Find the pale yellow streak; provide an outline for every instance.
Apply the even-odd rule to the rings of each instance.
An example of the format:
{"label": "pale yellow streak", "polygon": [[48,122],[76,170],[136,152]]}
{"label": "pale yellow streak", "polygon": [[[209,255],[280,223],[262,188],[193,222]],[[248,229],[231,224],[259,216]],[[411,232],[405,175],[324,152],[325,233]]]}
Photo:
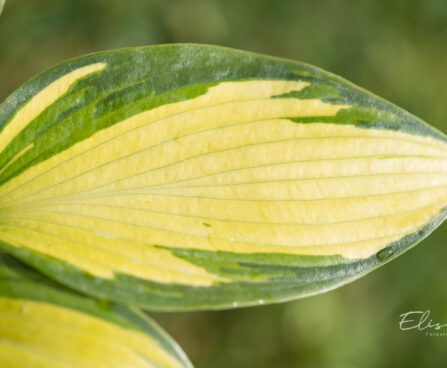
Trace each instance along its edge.
{"label": "pale yellow streak", "polygon": [[34,143],[31,143],[15,155],[0,171],[0,175],[10,166],[26,153],[34,147]]}
{"label": "pale yellow streak", "polygon": [[427,176],[430,176],[430,185],[435,186],[447,185],[447,175],[440,173],[433,174],[423,173],[424,174],[388,175],[367,175],[363,177],[347,177],[319,179],[302,179],[296,178],[281,180],[270,179],[265,182],[260,180],[256,183],[251,181],[239,183],[199,185],[191,185],[154,189],[154,193],[162,195],[170,195],[189,197],[197,197],[223,199],[267,201],[268,200],[315,200],[329,198],[361,197],[392,192],[402,192],[427,188]]}
{"label": "pale yellow streak", "polygon": [[[447,171],[447,158],[402,157],[380,158],[380,156],[349,158],[334,158],[334,160],[317,160],[279,163],[274,160],[279,158],[275,155],[266,158],[265,162],[256,167],[250,167],[244,168],[238,160],[227,164],[225,168],[202,164],[203,173],[198,171],[191,174],[191,178],[179,176],[178,171],[182,172],[180,164],[172,167],[167,175],[165,170],[154,171],[150,173],[150,180],[148,175],[135,178],[130,185],[129,181],[124,181],[107,187],[108,190],[125,190],[129,188],[148,188],[152,191],[163,190],[163,192],[176,189],[180,191],[185,187],[206,186],[228,186],[232,189],[237,188],[233,184],[252,182],[258,182],[272,181],[277,182],[296,179],[318,185],[318,178],[322,184],[327,183],[322,179],[349,177],[343,180],[370,180],[374,177],[378,180],[384,179],[384,174],[392,177],[394,181],[402,181],[407,182],[400,174],[411,175],[418,174],[426,179],[426,176],[438,178],[438,175],[444,176]],[[325,186],[325,190],[332,189]],[[370,191],[376,188],[371,186]],[[168,184],[165,183],[168,176]]]}
{"label": "pale yellow streak", "polygon": [[[57,182],[93,167],[116,160],[120,157],[166,139],[172,139],[196,131],[234,124],[238,122],[292,113],[308,116],[317,109],[321,109],[321,115],[333,115],[344,106],[325,104],[318,100],[308,100],[302,103],[294,99],[277,99],[268,101],[268,106],[264,106],[265,101],[256,101],[292,91],[298,91],[310,84],[306,82],[272,81],[224,82],[215,87],[211,87],[207,93],[191,100],[165,105],[136,115],[99,132],[41,163],[30,168],[23,173],[4,184],[0,187],[0,202],[8,201],[29,192],[29,186],[35,191],[48,185],[48,181]],[[38,175],[50,170],[58,165],[58,172],[49,172],[44,178],[32,179]],[[61,166],[61,163],[75,157],[77,158]],[[2,193],[8,193],[6,198],[1,196]],[[28,182],[25,186],[19,187],[23,182]],[[9,194],[12,189],[14,193],[11,198]],[[282,107],[289,108],[282,112]],[[106,142],[116,137],[120,138]]]}
{"label": "pale yellow streak", "polygon": [[[148,226],[142,227],[128,224],[135,221],[107,221],[81,216],[70,216],[58,213],[33,214],[35,219],[65,224],[67,228],[64,233],[66,237],[73,237],[70,226],[81,227],[90,230],[112,231],[117,238],[127,238],[131,237],[137,242],[144,242],[150,239],[156,244],[161,244],[167,247],[215,251],[219,250],[240,253],[279,253],[301,255],[340,255],[349,259],[365,258],[370,256],[392,242],[416,231],[427,223],[430,219],[438,214],[441,209],[439,204],[435,204],[412,212],[387,217],[360,221],[356,224],[350,223],[343,223],[333,227],[326,225],[319,226],[316,230],[314,226],[300,226],[287,228],[278,225],[269,231],[263,231],[262,227],[258,229],[253,225],[226,227],[211,221],[211,227],[205,227],[199,220],[189,228],[175,229],[178,231],[163,231],[155,230]],[[30,236],[30,231],[20,231],[11,229],[6,225],[7,231],[1,235],[6,236],[4,240],[14,244]],[[62,246],[61,256],[70,261],[67,257],[77,258],[78,253],[75,247],[68,257],[63,242],[57,242]],[[35,241],[29,241],[29,247],[46,253],[50,252]],[[199,229],[201,225],[204,232],[196,230],[195,235],[189,237],[187,232],[192,228]],[[80,259],[73,259],[75,263],[84,267],[85,263]],[[285,243],[287,234],[293,243]],[[305,245],[301,238],[302,235],[310,244]],[[44,237],[31,237],[31,239],[41,241]],[[14,233],[18,234],[15,239],[7,236]],[[13,224],[18,221],[10,219],[6,222]],[[47,231],[57,231],[47,226]],[[223,237],[218,237],[223,228]],[[290,237],[290,232],[295,232],[294,237]],[[276,239],[272,241],[271,237],[277,235]],[[152,250],[148,247],[148,256]],[[165,281],[172,280],[175,275]],[[97,264],[96,271],[101,266]],[[28,228],[34,227],[28,224]],[[172,264],[166,264],[167,268]]]}
{"label": "pale yellow streak", "polygon": [[[4,186],[17,185],[3,196],[2,200],[8,202],[26,195],[25,201],[34,201],[79,192],[85,192],[92,188],[121,180],[119,184],[108,186],[107,190],[118,188],[126,189],[132,188],[138,180],[146,185],[155,185],[153,169],[178,162],[172,173],[185,179],[192,170],[203,175],[215,168],[224,170],[235,165],[262,165],[273,162],[286,162],[296,160],[316,160],[324,158],[338,158],[371,155],[413,155],[446,157],[446,152],[434,145],[430,146],[412,136],[383,130],[376,132],[350,126],[339,126],[332,130],[330,124],[294,124],[287,120],[267,120],[254,123],[222,127],[224,124],[233,124],[253,119],[247,118],[246,104],[234,104],[220,111],[217,107],[199,110],[196,114],[188,113],[165,119],[162,125],[153,124],[146,126],[144,130],[136,130],[107,144],[91,149],[85,146],[86,153],[33,180],[22,186],[14,178]],[[301,104],[286,100],[274,103],[278,100],[270,100],[258,106],[250,106],[249,113],[255,119],[274,114],[274,106],[282,106],[285,110],[285,114],[300,114]],[[211,128],[218,126],[222,128],[217,132],[213,130],[178,137],[177,130],[196,122],[208,123]],[[68,179],[92,169],[93,171],[68,181]],[[206,153],[194,161],[184,162],[185,158],[193,158]],[[162,174],[162,183],[166,181],[166,170]],[[132,155],[124,160],[118,160],[125,155]],[[260,144],[273,141],[280,141],[273,144]],[[43,166],[49,165],[50,158]],[[219,151],[210,156],[211,151]],[[241,149],[228,151],[236,147]]]}
{"label": "pale yellow streak", "polygon": [[7,360],[15,362],[17,367],[30,368],[35,367],[34,363],[42,360],[46,363],[45,367],[52,366],[56,367],[113,368],[127,367],[144,368],[154,367],[142,357],[147,358],[162,367],[171,368],[179,368],[183,366],[177,359],[169,354],[154,338],[141,332],[122,327],[105,320],[74,310],[41,302],[14,299],[0,298],[0,357],[7,354]]}
{"label": "pale yellow streak", "polygon": [[[135,242],[119,239],[113,235],[114,229],[108,228],[109,234],[91,228],[90,232],[80,231],[72,226],[64,227],[53,222],[50,226],[35,221],[27,221],[26,217],[22,219],[9,219],[5,221],[0,235],[0,239],[15,246],[27,248],[32,241],[34,250],[68,262],[72,264],[82,264],[84,270],[99,277],[110,279],[114,277],[116,271],[141,278],[159,282],[184,284],[198,286],[209,286],[215,281],[228,281],[227,279],[208,274],[204,269],[174,256],[168,251],[154,247],[150,244],[142,245]],[[96,221],[92,221],[93,226]]]}
{"label": "pale yellow streak", "polygon": [[66,74],[50,84],[35,95],[21,108],[18,111],[0,133],[0,153],[5,149],[10,142],[34,120],[39,115],[48,107],[68,91],[69,89],[75,82],[89,74],[102,70],[108,65],[104,63],[96,63],[79,68]]}
{"label": "pale yellow streak", "polygon": [[37,351],[28,345],[24,344],[13,343],[4,339],[0,339],[0,363],[2,368],[16,368],[19,366],[22,368],[76,368],[67,363],[61,367],[61,360],[55,361],[48,352],[45,351],[41,352]]}
{"label": "pale yellow streak", "polygon": [[[196,229],[205,234],[209,230],[201,226],[201,221],[214,220],[224,222],[222,226],[230,232],[230,226],[247,226],[251,223],[259,224],[267,227],[278,228],[278,224],[315,225],[344,222],[351,222],[366,218],[384,217],[412,211],[419,208],[437,204],[442,206],[447,197],[447,187],[445,184],[411,191],[393,192],[360,196],[311,199],[312,192],[301,196],[309,195],[309,199],[283,200],[233,200],[151,194],[128,195],[123,193],[118,195],[54,203],[18,209],[8,215],[12,217],[25,214],[29,214],[34,217],[41,212],[52,211],[62,214],[66,212],[83,216],[91,216],[108,219],[119,222],[132,223],[142,227],[155,227],[173,231],[177,229],[180,232]],[[302,241],[291,238],[290,242],[297,245]],[[101,234],[114,234],[113,230],[108,233],[104,230],[99,230]],[[94,220],[82,220],[87,223]],[[153,241],[152,237],[148,239],[149,243]],[[7,216],[3,222],[8,220]]]}

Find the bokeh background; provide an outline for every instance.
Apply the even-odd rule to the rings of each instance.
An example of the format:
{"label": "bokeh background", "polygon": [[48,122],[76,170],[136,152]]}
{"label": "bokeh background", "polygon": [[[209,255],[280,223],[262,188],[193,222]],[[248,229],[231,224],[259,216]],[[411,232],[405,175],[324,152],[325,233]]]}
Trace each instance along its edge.
{"label": "bokeh background", "polygon": [[[0,102],[29,78],[66,59],[87,53],[106,49],[177,42],[191,42],[217,44],[308,62],[340,75],[396,103],[447,133],[447,0],[435,0],[196,0],[8,0],[4,12],[0,18]],[[399,315],[412,310],[431,310],[431,318],[436,322],[447,323],[447,223],[427,240],[398,259],[358,281],[326,294],[283,304],[216,312],[197,312],[168,314],[152,313],[155,318],[181,344],[197,368],[224,368],[389,367],[447,367],[447,337],[429,337],[420,331],[399,331]]]}

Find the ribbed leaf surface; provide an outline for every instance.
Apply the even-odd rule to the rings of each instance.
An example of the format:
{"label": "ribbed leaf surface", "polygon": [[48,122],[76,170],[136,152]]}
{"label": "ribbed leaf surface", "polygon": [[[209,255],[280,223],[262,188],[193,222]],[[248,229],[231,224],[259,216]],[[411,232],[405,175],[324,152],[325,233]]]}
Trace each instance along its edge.
{"label": "ribbed leaf surface", "polygon": [[445,218],[447,201],[447,145],[445,136],[408,113],[335,76],[305,64],[216,47],[192,45],[168,45],[97,53],[66,62],[33,79],[10,96],[0,107],[0,239],[5,250],[57,280],[79,290],[108,299],[162,310],[218,308],[285,300],[328,290],[365,274],[420,241]]}

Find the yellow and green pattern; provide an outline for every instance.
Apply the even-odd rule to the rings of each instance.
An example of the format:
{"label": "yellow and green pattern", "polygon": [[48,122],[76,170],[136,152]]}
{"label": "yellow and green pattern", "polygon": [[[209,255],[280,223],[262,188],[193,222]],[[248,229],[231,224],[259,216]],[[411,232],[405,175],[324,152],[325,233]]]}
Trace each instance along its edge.
{"label": "yellow and green pattern", "polygon": [[120,368],[124,367],[147,368],[192,368],[191,364],[177,345],[157,326],[144,315],[136,310],[111,303],[97,301],[75,293],[53,282],[9,256],[0,253],[0,367],[5,368],[67,368],[71,367],[94,368]]}
{"label": "yellow and green pattern", "polygon": [[153,310],[221,308],[272,302],[318,293],[356,279],[418,243],[445,219],[447,202],[447,141],[444,135],[403,110],[331,74],[305,64],[217,47],[193,45],[168,45],[96,53],[60,64],[21,87],[0,106],[0,240],[2,248],[50,277],[83,292],[114,301],[131,303]]}

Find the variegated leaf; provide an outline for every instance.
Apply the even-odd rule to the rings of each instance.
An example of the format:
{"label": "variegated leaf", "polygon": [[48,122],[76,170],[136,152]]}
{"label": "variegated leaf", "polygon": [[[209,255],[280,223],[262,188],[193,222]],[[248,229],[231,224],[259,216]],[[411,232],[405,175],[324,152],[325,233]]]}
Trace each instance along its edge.
{"label": "variegated leaf", "polygon": [[156,325],[139,311],[108,302],[94,300],[71,291],[55,283],[8,255],[0,253],[0,367],[5,368],[68,368],[72,367],[95,368],[192,368],[191,364],[177,345]]}
{"label": "variegated leaf", "polygon": [[161,310],[219,308],[279,301],[322,292],[358,278],[416,244],[442,222],[446,216],[447,192],[447,145],[445,136],[412,115],[334,75],[305,64],[217,47],[193,45],[171,45],[102,52],[68,61],[35,78],[13,93],[0,107],[0,240],[4,249],[53,278],[78,290],[105,298]]}

